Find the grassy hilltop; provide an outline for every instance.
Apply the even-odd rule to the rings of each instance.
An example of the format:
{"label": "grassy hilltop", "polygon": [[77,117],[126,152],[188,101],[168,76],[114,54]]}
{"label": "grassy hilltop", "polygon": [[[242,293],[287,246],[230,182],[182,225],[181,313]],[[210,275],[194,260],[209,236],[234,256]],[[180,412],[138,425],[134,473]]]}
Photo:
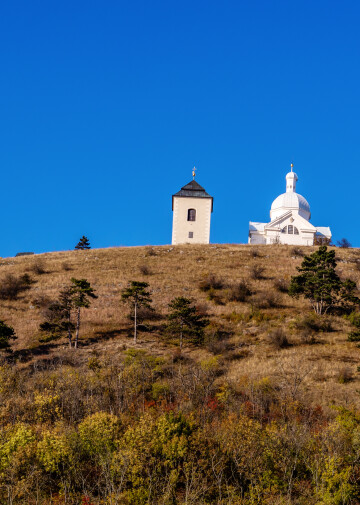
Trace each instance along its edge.
{"label": "grassy hilltop", "polygon": [[[12,345],[13,354],[3,354],[0,374],[0,503],[25,503],[114,504],[284,504],[335,504],[360,503],[359,477],[354,458],[347,460],[347,455],[358,450],[349,440],[360,440],[360,347],[346,338],[353,327],[342,315],[315,316],[307,300],[290,298],[286,291],[291,276],[296,274],[304,255],[316,251],[315,247],[228,245],[170,246],[119,248],[49,253],[39,255],[0,259],[0,284],[28,273],[33,283],[15,299],[0,299],[0,318],[13,327],[18,338]],[[66,339],[43,343],[39,326],[49,305],[69,282],[71,277],[88,279],[98,296],[88,309],[83,309],[79,349],[68,349]],[[169,303],[176,295],[191,298],[199,311],[210,320],[202,346],[186,345],[180,356],[177,343],[166,335],[164,330]],[[132,280],[147,281],[152,294],[154,313],[144,313],[138,340],[134,345],[128,306],[121,302],[121,291]],[[360,282],[360,252],[356,249],[336,249],[339,276]],[[184,436],[190,437],[181,455],[172,452],[171,463],[162,460],[170,449],[158,449],[145,457],[153,439],[161,440],[160,426],[181,445]],[[194,456],[191,486],[188,474],[190,453]],[[146,428],[152,432],[147,443],[141,438]],[[23,442],[1,442],[1,433],[9,441],[25,437]],[[132,453],[128,454],[133,438],[137,440]],[[195,468],[194,460],[205,461]],[[202,441],[194,441],[195,431]],[[89,462],[95,470],[89,473]],[[340,435],[344,425],[348,431]]]}
{"label": "grassy hilltop", "polygon": [[[309,254],[317,248],[295,248],[291,246],[203,245],[193,246],[174,246],[118,248],[51,253],[0,260],[0,280],[8,274],[19,276],[27,272],[35,282],[30,289],[20,294],[18,300],[4,301],[0,304],[0,317],[14,327],[18,338],[13,347],[19,351],[26,349],[24,361],[41,359],[42,350],[47,356],[61,352],[67,345],[65,340],[47,345],[39,345],[39,325],[43,319],[44,308],[73,277],[88,279],[99,297],[82,313],[81,348],[79,354],[90,353],[95,350],[103,353],[119,352],[126,347],[133,347],[128,307],[121,303],[121,291],[131,279],[149,282],[155,309],[162,316],[166,316],[168,303],[176,296],[185,296],[193,299],[200,310],[207,313],[212,323],[212,334],[217,327],[228,334],[224,340],[210,342],[205,348],[187,347],[184,353],[195,360],[206,359],[214,354],[225,357],[228,378],[235,381],[245,375],[256,378],[279,372],[279,360],[290,368],[308,370],[306,382],[316,385],[315,398],[319,403],[341,400],[357,403],[360,399],[356,391],[360,386],[357,367],[360,363],[360,350],[346,339],[351,325],[342,317],[326,317],[330,331],[314,332],[314,345],[309,344],[300,320],[306,315],[313,315],[308,301],[291,299],[282,289],[302,262],[301,252]],[[148,350],[157,355],[171,355],[177,348],[160,335],[163,322],[159,317],[159,321],[151,321],[151,332],[142,332],[137,347]],[[360,282],[360,252],[355,249],[336,249],[340,275]],[[241,280],[246,281],[252,293],[244,302],[231,301],[231,289]],[[289,346],[278,350],[268,337],[275,328],[283,328],[289,340]],[[200,285],[212,277],[223,286],[219,289],[201,290]],[[341,384],[341,373],[347,370],[353,377],[349,383]]]}

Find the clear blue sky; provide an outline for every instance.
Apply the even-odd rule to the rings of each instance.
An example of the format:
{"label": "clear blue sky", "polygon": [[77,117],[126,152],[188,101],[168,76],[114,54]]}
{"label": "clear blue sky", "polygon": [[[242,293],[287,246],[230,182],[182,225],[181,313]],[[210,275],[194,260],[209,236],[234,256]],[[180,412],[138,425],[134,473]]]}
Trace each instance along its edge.
{"label": "clear blue sky", "polygon": [[334,241],[345,236],[354,246],[359,246],[360,84],[360,3],[356,1],[308,0],[258,1],[90,1],[13,0],[0,5],[0,112],[1,227],[0,256],[9,256],[21,251],[41,252],[73,248],[81,235],[88,235],[94,248],[123,245],[167,244],[171,242],[171,195],[190,180],[193,164],[198,167],[197,179],[214,198],[211,233],[211,242],[247,242],[248,220],[267,221],[272,200],[285,190],[285,175],[292,161],[299,178],[297,189],[310,202],[313,225],[332,227]]}

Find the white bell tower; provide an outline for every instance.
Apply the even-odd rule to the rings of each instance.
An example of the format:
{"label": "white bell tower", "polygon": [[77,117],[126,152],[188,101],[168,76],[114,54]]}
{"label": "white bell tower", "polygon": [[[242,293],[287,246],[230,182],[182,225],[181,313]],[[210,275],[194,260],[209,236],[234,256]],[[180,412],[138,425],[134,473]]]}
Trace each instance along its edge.
{"label": "white bell tower", "polygon": [[178,192],[172,196],[173,221],[172,236],[172,244],[208,244],[210,240],[210,221],[213,208],[213,198],[195,180],[195,166],[192,173],[193,179]]}

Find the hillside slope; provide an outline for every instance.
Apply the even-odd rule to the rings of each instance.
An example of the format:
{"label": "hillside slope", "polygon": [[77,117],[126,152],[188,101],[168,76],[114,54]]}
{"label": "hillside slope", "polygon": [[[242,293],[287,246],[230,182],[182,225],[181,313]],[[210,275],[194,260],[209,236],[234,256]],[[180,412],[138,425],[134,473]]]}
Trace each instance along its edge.
{"label": "hillside slope", "polygon": [[[127,306],[121,303],[121,291],[130,280],[142,280],[149,283],[158,318],[148,323],[147,331],[141,332],[137,346],[156,355],[172,356],[176,350],[176,343],[168,341],[161,333],[169,301],[176,296],[184,296],[192,298],[200,310],[208,315],[211,321],[207,337],[207,345],[201,348],[187,347],[183,353],[198,362],[216,355],[223,362],[226,370],[225,379],[235,385],[246,379],[256,380],[276,376],[279,380],[300,381],[305,384],[310,400],[327,408],[332,402],[359,405],[359,381],[360,348],[346,339],[351,326],[343,317],[328,316],[323,331],[314,331],[302,320],[313,313],[305,300],[294,300],[281,290],[302,261],[301,251],[289,246],[208,245],[204,246],[176,246],[117,248],[82,251],[58,252],[0,260],[0,284],[8,274],[18,276],[28,273],[34,281],[29,290],[22,292],[17,300],[1,300],[0,305],[0,317],[15,328],[18,339],[13,346],[17,360],[25,366],[66,351],[66,340],[44,344],[38,341],[42,336],[38,329],[47,305],[56,298],[59,290],[68,284],[71,277],[86,278],[94,288],[98,296],[89,309],[83,310],[80,349],[70,351],[85,359],[93,352],[108,354],[119,353],[133,347]],[[336,249],[338,260],[338,271],[342,277],[348,277],[360,283],[359,251],[355,249]],[[253,293],[244,302],[230,301],[232,289],[244,279]],[[288,347],[280,348],[271,341],[271,333],[280,327],[290,341]],[[198,286],[212,275],[216,276],[222,288],[203,292]],[[317,248],[303,248],[302,252],[309,253]]]}

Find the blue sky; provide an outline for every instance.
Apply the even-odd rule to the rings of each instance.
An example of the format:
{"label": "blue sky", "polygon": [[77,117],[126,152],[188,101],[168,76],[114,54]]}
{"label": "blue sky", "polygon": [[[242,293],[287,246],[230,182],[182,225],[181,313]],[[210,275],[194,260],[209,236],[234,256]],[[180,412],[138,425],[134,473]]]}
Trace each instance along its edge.
{"label": "blue sky", "polygon": [[359,205],[360,128],[359,1],[211,1],[82,1],[14,0],[0,5],[0,160],[2,199],[0,256],[9,256],[21,251],[41,252],[73,248],[81,235],[88,235],[93,247],[171,243],[171,196],[190,180],[192,166],[198,166],[197,179],[214,198],[211,233],[211,242],[246,243],[249,221],[267,221],[272,200],[285,190],[285,176],[292,161],[299,178],[297,190],[309,200],[314,226],[331,226],[335,241],[345,236],[354,246],[360,246],[358,227]]}

